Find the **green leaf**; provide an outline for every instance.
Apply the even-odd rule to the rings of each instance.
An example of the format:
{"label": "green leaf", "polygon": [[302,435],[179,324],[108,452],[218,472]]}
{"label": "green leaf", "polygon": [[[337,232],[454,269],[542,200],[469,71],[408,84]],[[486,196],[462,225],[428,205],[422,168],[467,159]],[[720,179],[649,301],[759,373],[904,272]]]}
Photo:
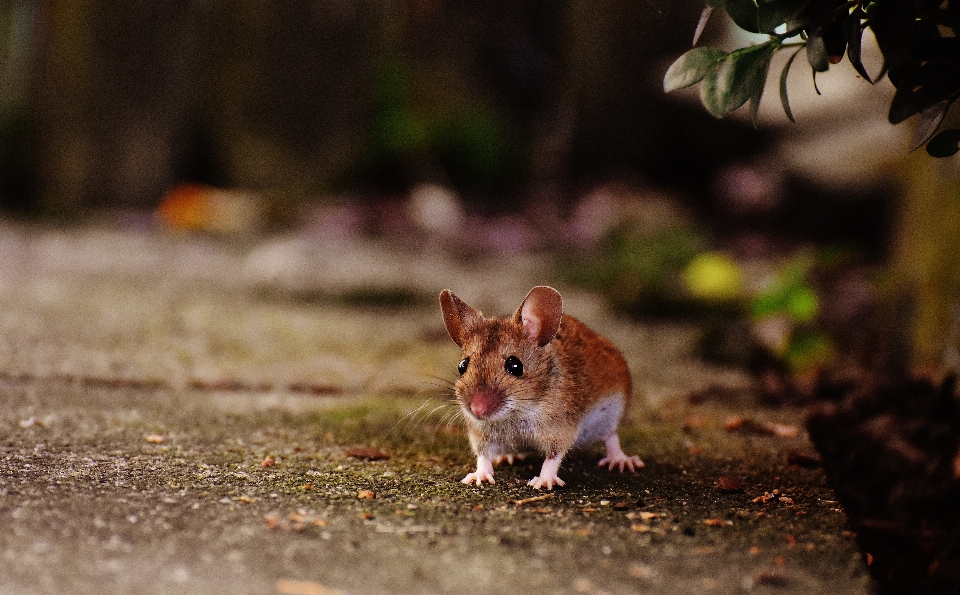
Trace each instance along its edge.
{"label": "green leaf", "polygon": [[721,118],[741,106],[762,89],[772,56],[780,46],[779,42],[771,41],[762,44],[740,49],[730,54],[718,63],[705,75],[701,89],[701,101],[708,111],[716,117]]}
{"label": "green leaf", "polygon": [[758,8],[756,0],[723,0],[722,4],[730,17],[739,28],[752,33],[761,33],[757,23],[758,13]]}
{"label": "green leaf", "polygon": [[809,5],[811,0],[758,0],[757,24],[759,31],[766,33],[771,33],[780,25],[794,18],[800,13]]}
{"label": "green leaf", "polygon": [[789,70],[798,53],[805,48],[800,47],[791,55],[784,67],[781,74],[779,88],[782,107],[786,115],[791,122],[795,122],[789,102],[787,87],[787,82]]}
{"label": "green leaf", "polygon": [[696,46],[697,43],[715,7],[708,5],[704,7],[702,12],[695,31],[693,39],[692,46]]}
{"label": "green leaf", "polygon": [[727,52],[707,47],[700,47],[688,51],[678,58],[669,68],[664,77],[663,86],[665,92],[669,92],[690,86],[702,80],[710,70],[714,68],[721,60],[728,56]]}
{"label": "green leaf", "polygon": [[872,84],[873,82],[866,70],[862,62],[862,38],[863,30],[861,26],[861,22],[866,16],[862,9],[858,7],[847,18],[843,25],[843,30],[847,43],[847,55],[850,62],[861,77]]}
{"label": "green leaf", "polygon": [[769,63],[768,67],[764,69],[760,75],[760,80],[756,87],[754,94],[750,97],[750,114],[752,123],[756,128],[758,125],[758,115],[759,107],[769,69]]}
{"label": "green leaf", "polygon": [[926,149],[929,155],[935,157],[948,157],[960,152],[960,130],[956,129],[949,129],[941,132],[934,137],[927,145]]}
{"label": "green leaf", "polygon": [[807,58],[810,65],[815,72],[824,72],[828,70],[829,66],[829,56],[822,36],[816,34],[810,36],[807,42],[806,48],[807,52]]}

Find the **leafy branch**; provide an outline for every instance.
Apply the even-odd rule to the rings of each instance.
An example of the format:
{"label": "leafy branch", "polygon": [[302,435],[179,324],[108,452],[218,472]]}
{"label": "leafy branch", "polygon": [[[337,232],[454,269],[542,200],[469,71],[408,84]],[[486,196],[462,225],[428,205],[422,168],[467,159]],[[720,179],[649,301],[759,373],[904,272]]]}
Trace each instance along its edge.
{"label": "leafy branch", "polygon": [[936,157],[950,156],[960,151],[960,129],[939,129],[950,108],[960,95],[960,39],[954,35],[960,30],[960,0],[708,0],[694,35],[694,47],[714,11],[719,8],[739,27],[748,32],[769,35],[767,41],[728,53],[711,47],[695,47],[682,55],[668,69],[663,82],[665,92],[669,92],[701,83],[700,96],[702,105],[720,119],[750,101],[751,117],[755,120],[773,56],[780,50],[797,47],[781,71],[779,90],[782,107],[789,120],[794,121],[787,92],[787,77],[796,57],[804,49],[816,89],[816,75],[846,58],[859,75],[869,82],[874,82],[862,62],[862,36],[867,27],[872,30],[885,62],[877,80],[886,75],[897,90],[892,100],[888,118],[893,125],[920,114],[911,150],[926,144],[927,153]]}

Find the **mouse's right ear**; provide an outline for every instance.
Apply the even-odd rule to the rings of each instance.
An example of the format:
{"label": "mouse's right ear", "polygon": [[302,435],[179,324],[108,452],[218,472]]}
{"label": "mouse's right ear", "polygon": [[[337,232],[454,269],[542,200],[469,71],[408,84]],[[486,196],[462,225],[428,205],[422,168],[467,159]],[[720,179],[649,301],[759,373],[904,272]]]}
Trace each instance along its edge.
{"label": "mouse's right ear", "polygon": [[440,295],[441,310],[446,328],[451,338],[458,346],[462,347],[466,337],[470,330],[484,320],[482,314],[461,300],[448,290],[443,290]]}

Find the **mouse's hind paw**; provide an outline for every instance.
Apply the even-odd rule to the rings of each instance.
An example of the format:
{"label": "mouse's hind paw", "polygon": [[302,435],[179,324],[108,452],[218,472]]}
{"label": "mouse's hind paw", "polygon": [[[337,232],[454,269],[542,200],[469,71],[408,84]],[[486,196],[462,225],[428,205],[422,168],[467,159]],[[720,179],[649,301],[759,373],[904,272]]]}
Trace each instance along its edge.
{"label": "mouse's hind paw", "polygon": [[619,440],[615,433],[605,441],[606,449],[606,456],[598,462],[598,466],[607,466],[608,470],[612,470],[617,467],[621,473],[627,468],[632,472],[645,467],[644,463],[639,457],[626,455],[620,447]]}

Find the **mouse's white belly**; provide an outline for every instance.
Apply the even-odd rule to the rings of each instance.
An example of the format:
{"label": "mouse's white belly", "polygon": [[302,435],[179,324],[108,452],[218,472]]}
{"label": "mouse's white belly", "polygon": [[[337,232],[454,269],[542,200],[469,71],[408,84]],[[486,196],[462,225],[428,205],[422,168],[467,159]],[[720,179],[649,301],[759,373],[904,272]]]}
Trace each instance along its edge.
{"label": "mouse's white belly", "polygon": [[617,428],[624,411],[624,396],[620,393],[614,393],[599,400],[578,425],[577,435],[573,448],[580,448],[587,447],[596,442],[604,440],[616,433]]}

